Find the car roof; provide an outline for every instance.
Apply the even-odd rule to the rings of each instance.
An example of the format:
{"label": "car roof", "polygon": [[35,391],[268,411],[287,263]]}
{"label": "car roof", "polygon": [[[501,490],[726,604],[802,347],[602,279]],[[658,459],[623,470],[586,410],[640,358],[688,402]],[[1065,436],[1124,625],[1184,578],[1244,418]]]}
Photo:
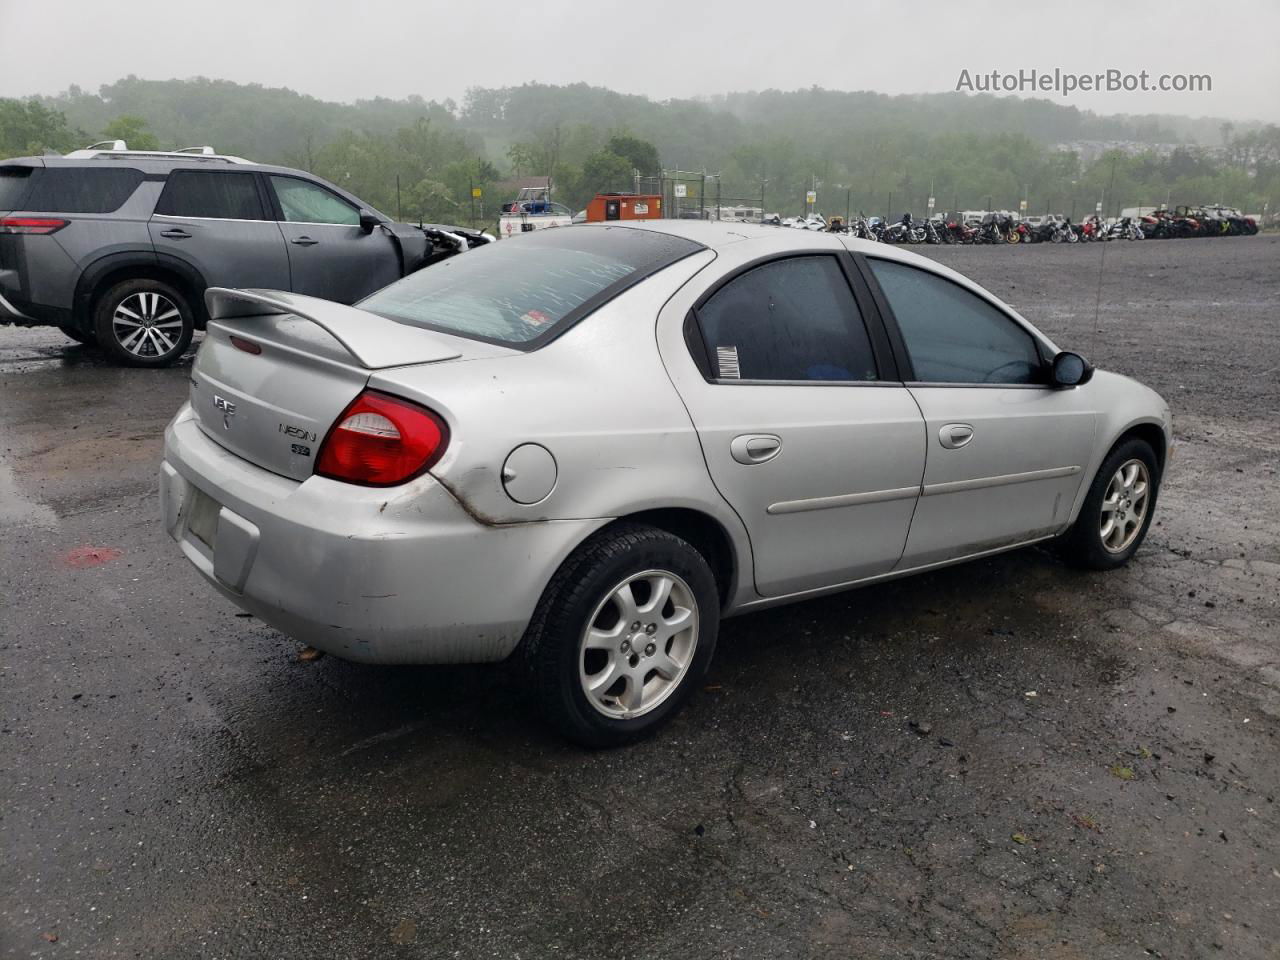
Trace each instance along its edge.
{"label": "car roof", "polygon": [[[784,226],[726,221],[670,220],[611,221],[606,223],[577,224],[574,228],[606,226],[648,231],[681,237],[713,250],[746,240],[771,240],[779,250],[813,250],[817,237],[829,238],[855,252],[878,254],[886,250],[886,245],[873,241],[857,239],[845,234],[800,229]],[[903,259],[919,256],[908,251],[901,251],[909,255]]]}
{"label": "car roof", "polygon": [[195,154],[188,156],[150,156],[140,153],[119,153],[115,155],[105,152],[95,157],[79,158],[56,155],[20,157],[0,159],[0,165],[89,168],[130,167],[153,173],[165,173],[177,169],[206,170],[224,170],[234,172],[261,172],[293,175],[328,183],[323,178],[296,168],[249,162],[232,162],[220,157],[204,158]]}

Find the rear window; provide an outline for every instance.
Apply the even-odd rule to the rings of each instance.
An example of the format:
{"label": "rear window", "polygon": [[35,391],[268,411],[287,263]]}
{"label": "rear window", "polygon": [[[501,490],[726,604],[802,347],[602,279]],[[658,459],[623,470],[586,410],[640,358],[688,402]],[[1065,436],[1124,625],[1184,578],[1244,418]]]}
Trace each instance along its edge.
{"label": "rear window", "polygon": [[359,304],[360,308],[403,323],[527,350],[553,339],[574,323],[645,277],[703,248],[691,240],[638,229],[584,226],[553,228],[498,241],[428,267],[371,295]]}
{"label": "rear window", "polygon": [[219,219],[260,220],[265,219],[255,177],[251,172],[215,172],[178,170],[171,173],[157,205],[155,214],[168,216]]}
{"label": "rear window", "polygon": [[31,168],[18,167],[0,168],[0,211],[9,211],[20,208],[20,202],[25,193],[30,182]]}
{"label": "rear window", "polygon": [[142,171],[134,168],[116,167],[45,167],[35,178],[30,194],[23,203],[22,210],[55,213],[111,213],[119,210],[145,178]]}

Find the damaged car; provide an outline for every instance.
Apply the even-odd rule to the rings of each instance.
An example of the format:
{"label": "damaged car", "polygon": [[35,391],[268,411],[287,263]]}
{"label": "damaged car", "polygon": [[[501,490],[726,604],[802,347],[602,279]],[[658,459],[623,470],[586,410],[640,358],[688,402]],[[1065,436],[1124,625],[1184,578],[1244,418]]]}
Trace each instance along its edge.
{"label": "damaged car", "polygon": [[267,287],[349,304],[419,269],[493,239],[489,235],[463,228],[397,222],[332,183],[300,170],[254,163],[200,146],[172,152],[129,150],[125,141],[110,141],[64,155],[0,160],[0,323],[57,326],[77,342],[98,345],[123,364],[146,367],[166,366],[184,354],[195,332],[207,325],[204,291],[214,286]]}
{"label": "damaged car", "polygon": [[210,325],[191,372],[189,399],[166,429],[161,478],[163,525],[192,565],[232,603],[298,640],[353,662],[411,664],[520,660],[533,698],[566,736],[589,745],[623,744],[653,732],[702,686],[722,618],[887,580],[1037,543],[1054,543],[1072,563],[1103,571],[1128,563],[1149,530],[1173,435],[1168,405],[1151,389],[1059,348],[1009,306],[956,272],[902,249],[832,234],[696,221],[582,225],[521,235],[421,270],[350,307],[289,292],[217,288],[205,293]]}

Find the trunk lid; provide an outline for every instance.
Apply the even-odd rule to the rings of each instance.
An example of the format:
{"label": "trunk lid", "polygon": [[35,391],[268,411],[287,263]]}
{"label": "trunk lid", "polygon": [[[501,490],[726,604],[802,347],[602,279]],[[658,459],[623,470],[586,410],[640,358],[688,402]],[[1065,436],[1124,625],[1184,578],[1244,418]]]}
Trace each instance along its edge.
{"label": "trunk lid", "polygon": [[320,444],[335,420],[364,387],[373,371],[390,367],[445,362],[504,350],[402,324],[349,306],[278,291],[210,288],[205,295],[210,321],[191,373],[190,401],[197,423],[205,434],[225,449],[267,470],[301,481],[311,476]]}

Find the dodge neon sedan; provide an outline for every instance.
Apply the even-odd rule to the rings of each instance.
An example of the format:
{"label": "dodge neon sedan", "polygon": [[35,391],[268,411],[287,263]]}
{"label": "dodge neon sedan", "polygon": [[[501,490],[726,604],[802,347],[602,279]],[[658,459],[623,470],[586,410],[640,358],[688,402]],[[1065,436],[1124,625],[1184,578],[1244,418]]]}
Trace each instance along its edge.
{"label": "dodge neon sedan", "polygon": [[480,662],[520,656],[544,712],[565,735],[588,745],[618,745],[647,734],[678,711],[709,667],[721,618],[1055,539],[1068,560],[1096,569],[1120,567],[1137,551],[1151,522],[1171,437],[1170,411],[1157,393],[1058,348],[1007,305],[952,270],[903,250],[831,235],[739,225],[652,221],[630,225],[581,225],[517,237],[426,268],[349,307],[277,290],[208,290],[210,325],[191,372],[190,397],[166,430],[161,479],[164,524],[190,562],[230,601],[299,640],[349,660],[377,663]]}

